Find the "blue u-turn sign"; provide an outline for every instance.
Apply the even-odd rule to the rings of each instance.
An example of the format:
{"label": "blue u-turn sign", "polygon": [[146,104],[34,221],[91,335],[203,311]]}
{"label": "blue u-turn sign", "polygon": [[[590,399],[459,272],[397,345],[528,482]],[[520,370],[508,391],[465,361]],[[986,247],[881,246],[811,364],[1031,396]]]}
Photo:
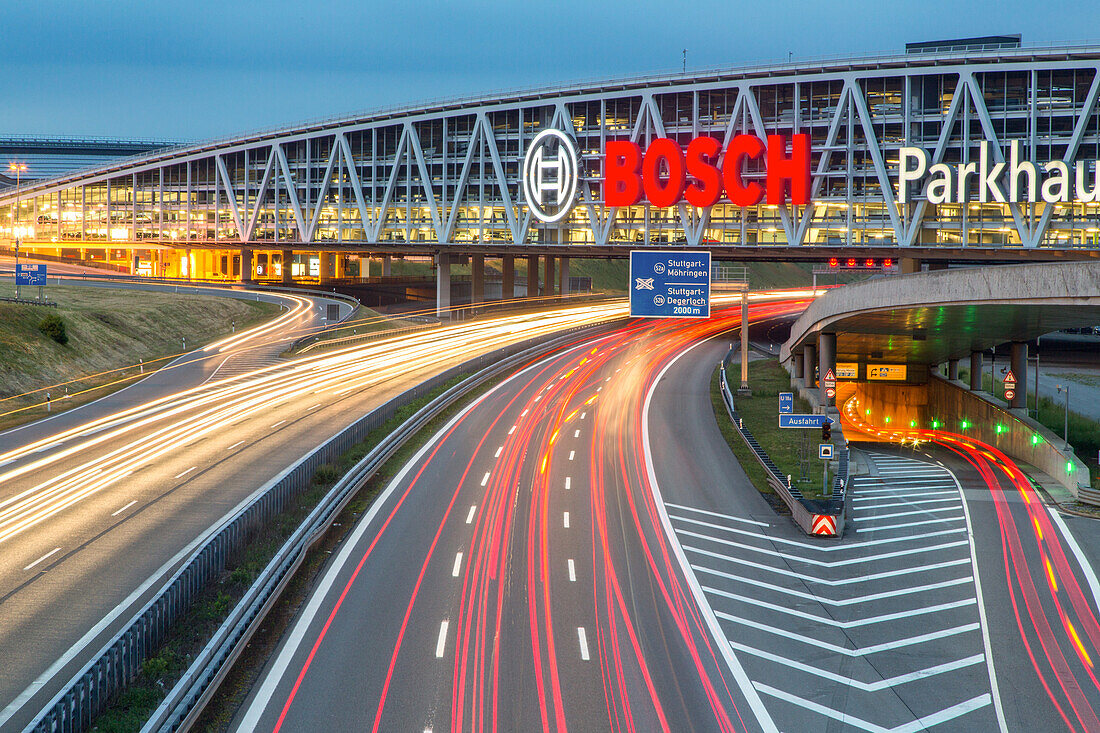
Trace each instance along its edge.
{"label": "blue u-turn sign", "polygon": [[671,317],[710,318],[710,285],[711,257],[709,252],[679,252],[632,250],[630,254],[630,315],[637,317],[667,318]]}

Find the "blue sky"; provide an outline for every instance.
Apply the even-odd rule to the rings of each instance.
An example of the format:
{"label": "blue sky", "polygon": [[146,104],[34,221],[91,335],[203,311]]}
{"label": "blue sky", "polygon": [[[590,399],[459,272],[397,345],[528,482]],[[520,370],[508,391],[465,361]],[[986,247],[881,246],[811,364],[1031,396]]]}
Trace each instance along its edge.
{"label": "blue sky", "polygon": [[200,139],[409,102],[588,79],[645,74],[681,68],[681,49],[688,48],[688,70],[784,59],[900,51],[908,41],[1003,33],[1023,33],[1025,44],[1085,41],[1088,29],[1100,28],[1100,3],[1003,0],[999,2],[852,0],[845,2],[665,2],[533,1],[419,2],[228,0],[74,2],[40,0],[5,4],[0,11],[0,134],[94,135],[162,139]]}

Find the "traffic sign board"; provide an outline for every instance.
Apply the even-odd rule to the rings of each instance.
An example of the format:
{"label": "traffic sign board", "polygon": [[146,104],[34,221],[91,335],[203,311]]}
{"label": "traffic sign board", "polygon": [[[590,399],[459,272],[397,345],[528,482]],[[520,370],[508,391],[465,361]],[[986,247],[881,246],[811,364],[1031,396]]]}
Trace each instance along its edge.
{"label": "traffic sign board", "polygon": [[16,282],[18,285],[39,286],[45,285],[47,272],[45,264],[36,264],[32,265],[24,264],[18,264],[16,274]]}
{"label": "traffic sign board", "polygon": [[835,387],[831,386],[827,386],[825,390],[825,395],[827,399],[833,399],[836,395],[836,391]]}
{"label": "traffic sign board", "polygon": [[819,458],[823,460],[833,459],[834,453],[834,447],[832,443],[823,443],[819,445]]}
{"label": "traffic sign board", "polygon": [[710,318],[710,291],[711,257],[710,252],[678,252],[634,250],[630,252],[630,316],[641,317],[668,318],[673,317]]}
{"label": "traffic sign board", "polygon": [[779,395],[779,414],[786,414],[793,413],[793,393],[789,392],[781,392]]}
{"label": "traffic sign board", "polygon": [[779,428],[820,428],[828,419],[825,415],[817,414],[779,414]]}
{"label": "traffic sign board", "polygon": [[812,519],[811,526],[811,531],[813,535],[831,536],[836,534],[836,520],[834,516],[830,515],[821,515],[815,514]]}
{"label": "traffic sign board", "polygon": [[1011,368],[1005,375],[1003,381],[1007,388],[1013,388],[1015,385],[1017,380]]}
{"label": "traffic sign board", "polygon": [[836,377],[833,369],[831,367],[826,373],[822,381],[826,387],[835,387]]}
{"label": "traffic sign board", "polygon": [[1012,401],[1015,397],[1015,390],[1007,387],[1004,391],[1004,397],[1006,401]]}

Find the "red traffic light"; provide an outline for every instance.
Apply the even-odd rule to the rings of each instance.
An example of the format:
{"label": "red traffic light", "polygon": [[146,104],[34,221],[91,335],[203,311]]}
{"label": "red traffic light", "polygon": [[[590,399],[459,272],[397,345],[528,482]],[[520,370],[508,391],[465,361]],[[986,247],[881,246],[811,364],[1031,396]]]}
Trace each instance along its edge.
{"label": "red traffic light", "polygon": [[839,260],[835,257],[831,257],[828,262],[829,267],[834,268],[839,267]]}
{"label": "red traffic light", "polygon": [[891,258],[885,258],[883,261],[883,267],[885,268],[889,268],[893,267],[893,262]]}

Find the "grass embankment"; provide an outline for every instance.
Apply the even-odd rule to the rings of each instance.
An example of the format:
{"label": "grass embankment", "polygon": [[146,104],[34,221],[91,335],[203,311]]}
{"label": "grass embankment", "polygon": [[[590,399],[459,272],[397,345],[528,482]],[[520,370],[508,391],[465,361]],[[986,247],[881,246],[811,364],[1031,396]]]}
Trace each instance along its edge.
{"label": "grass embankment", "polygon": [[[70,285],[50,285],[46,287],[47,298],[60,304],[55,308],[0,302],[0,429],[38,419],[46,414],[45,406],[16,411],[46,400],[44,389],[49,389],[53,412],[76,406],[131,383],[140,374],[139,359],[144,361],[146,374],[183,351],[183,338],[189,350],[265,320],[280,312],[278,305],[228,298]],[[62,345],[38,328],[46,316],[58,316],[62,319],[68,340]],[[14,297],[14,285],[0,283],[0,297]],[[35,294],[37,289],[24,287],[22,295]]]}
{"label": "grass embankment", "polygon": [[[338,461],[318,467],[310,486],[251,541],[235,562],[200,596],[187,614],[170,628],[167,641],[144,665],[142,674],[95,722],[93,728],[103,733],[138,732],[193,659],[205,645],[276,552],[337,481],[383,439],[434,398],[470,375],[456,376],[418,400],[398,410],[395,415],[340,457]],[[308,553],[304,561],[197,722],[193,730],[225,731],[301,605],[305,602],[327,559],[398,471],[430,437],[470,401],[492,387],[500,379],[493,379],[477,388],[428,423],[400,449],[368,481],[334,520],[327,534]]]}
{"label": "grass embankment", "polygon": [[[812,440],[807,444],[813,453],[810,457],[808,482],[799,482],[800,470],[799,450],[802,442],[802,430],[778,428],[778,393],[791,391],[789,374],[774,359],[758,359],[749,362],[749,382],[752,392],[752,397],[734,396],[734,404],[745,425],[783,473],[794,477],[794,485],[808,498],[821,498],[820,462],[816,456],[819,433],[812,430]],[[712,377],[711,396],[719,427],[738,460],[756,487],[774,506],[782,504],[767,483],[765,471],[729,421],[721,395],[717,369]],[[739,384],[740,366],[735,362],[730,364],[728,375],[733,385]],[[796,413],[808,413],[812,410],[807,402],[796,395],[794,408]]]}
{"label": "grass embankment", "polygon": [[[1090,471],[1090,480],[1093,487],[1100,488],[1100,464],[1097,459],[1100,448],[1100,423],[1070,409],[1068,416],[1068,441],[1078,458],[1083,461]],[[1058,437],[1063,437],[1066,426],[1065,404],[1040,395],[1037,418],[1034,413],[1034,394],[1029,392],[1027,401],[1029,414]],[[1089,384],[1085,379],[1100,380],[1100,376],[1065,374],[1060,376],[1070,381],[1077,381]],[[986,373],[983,377],[983,389],[988,392],[993,386],[993,379]],[[960,369],[960,380],[969,383],[969,369]],[[1003,382],[997,380],[996,396],[1003,400]]]}

